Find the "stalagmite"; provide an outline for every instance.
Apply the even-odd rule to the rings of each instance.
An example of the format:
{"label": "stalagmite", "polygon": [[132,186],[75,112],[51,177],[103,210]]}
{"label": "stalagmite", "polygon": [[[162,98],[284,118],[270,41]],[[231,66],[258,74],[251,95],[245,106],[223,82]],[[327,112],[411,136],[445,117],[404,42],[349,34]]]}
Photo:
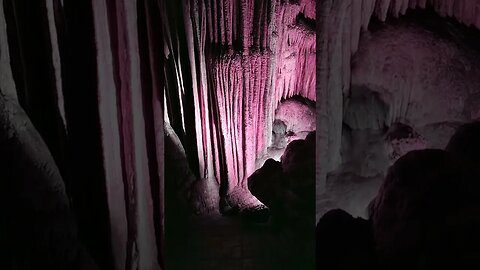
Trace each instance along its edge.
{"label": "stalagmite", "polygon": [[[315,62],[314,1],[305,0],[294,3],[275,1],[233,1],[221,0],[205,3],[200,1],[184,0],[183,6],[193,86],[193,101],[195,105],[195,125],[199,166],[199,180],[227,183],[226,193],[242,194],[239,189],[244,191],[246,201],[257,201],[249,198],[246,180],[256,169],[256,158],[265,154],[270,143],[275,110],[281,100],[298,94],[315,101],[315,74],[312,68]],[[168,115],[174,118],[178,116]]]}

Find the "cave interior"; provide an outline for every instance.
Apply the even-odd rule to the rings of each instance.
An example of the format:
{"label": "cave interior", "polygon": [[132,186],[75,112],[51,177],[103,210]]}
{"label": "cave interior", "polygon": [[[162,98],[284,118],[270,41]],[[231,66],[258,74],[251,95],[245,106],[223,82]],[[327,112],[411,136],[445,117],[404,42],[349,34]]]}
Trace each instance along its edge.
{"label": "cave interior", "polygon": [[316,117],[315,62],[316,58],[315,1],[246,1],[222,0],[207,2],[188,1],[182,4],[168,3],[168,9],[172,11],[166,18],[166,34],[172,42],[168,42],[165,71],[166,85],[164,98],[165,110],[165,221],[166,267],[183,269],[219,267],[223,269],[288,269],[294,267],[314,268],[315,139]]}
{"label": "cave interior", "polygon": [[480,55],[480,7],[478,1],[453,0],[437,1],[433,0],[417,1],[362,0],[358,1],[323,1],[317,8],[317,80],[319,109],[317,116],[317,164],[316,207],[317,233],[317,269],[427,269],[479,267],[479,250],[475,243],[480,236],[479,223],[478,148],[480,69],[478,63]]}
{"label": "cave interior", "polygon": [[315,0],[221,0],[203,1],[99,0],[85,1],[63,0],[28,1],[0,0],[0,169],[2,173],[0,234],[2,269],[234,269],[314,268],[315,223],[314,210],[315,193],[316,91],[315,87],[316,35]]}

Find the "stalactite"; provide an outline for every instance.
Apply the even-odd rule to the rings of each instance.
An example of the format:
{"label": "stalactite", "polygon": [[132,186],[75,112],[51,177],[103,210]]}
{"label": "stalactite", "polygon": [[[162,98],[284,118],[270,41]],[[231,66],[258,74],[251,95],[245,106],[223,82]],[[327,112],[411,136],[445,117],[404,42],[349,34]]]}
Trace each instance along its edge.
{"label": "stalactite", "polygon": [[[160,208],[152,203],[160,204],[160,182],[160,176],[161,164],[157,164],[156,157],[162,153],[162,146],[150,153],[146,146],[159,146],[163,131],[162,127],[152,123],[155,119],[161,125],[163,118],[159,102],[159,86],[150,75],[153,58],[148,58],[154,46],[152,33],[139,33],[138,29],[137,12],[147,12],[130,1],[118,2],[114,5],[107,5],[105,1],[94,1],[95,22],[98,71],[99,108],[103,141],[103,150],[110,218],[112,226],[112,244],[115,261],[115,269],[160,269],[159,263],[158,240],[161,234],[158,222],[163,218]],[[153,21],[143,21],[142,27]],[[117,44],[112,51],[112,42]],[[154,112],[159,113],[153,117]]]}
{"label": "stalactite", "polygon": [[52,52],[52,61],[54,73],[55,82],[56,100],[60,117],[66,130],[68,130],[66,120],[64,104],[64,100],[62,82],[61,71],[62,69],[61,64],[59,42],[57,27],[57,5],[56,0],[46,0],[46,5],[48,20],[48,25],[49,29]]}
{"label": "stalactite", "polygon": [[122,171],[122,165],[119,130],[117,96],[114,75],[113,56],[110,50],[111,46],[110,36],[108,26],[107,7],[105,1],[97,1],[94,10],[95,34],[97,42],[97,62],[99,63],[98,72],[99,103],[101,128],[103,143],[103,149],[105,176],[109,209],[109,219],[111,223],[112,254],[114,258],[114,269],[126,269],[125,266],[127,251],[126,245],[127,241],[127,225],[126,208],[124,196],[125,192],[124,187]]}
{"label": "stalactite", "polygon": [[[350,31],[344,31],[343,35],[344,39],[352,37],[351,55],[352,55],[358,50],[358,39],[362,28],[365,30],[372,16],[378,17],[381,21],[385,21],[388,15],[396,17],[405,14],[407,8],[426,8],[427,4],[432,6],[439,15],[444,16],[452,16],[456,18],[467,26],[473,24],[480,28],[480,16],[475,16],[480,10],[480,6],[478,2],[470,0],[457,0],[447,1],[425,0],[413,0],[409,1],[397,0],[364,0],[362,1],[347,1],[345,5],[349,11],[353,16]],[[346,11],[338,5],[328,12],[328,17],[326,23],[344,20],[348,20],[351,16],[345,16],[341,15]],[[348,83],[350,79],[348,72],[350,65],[346,55],[342,57],[344,79],[344,83]],[[326,35],[319,37],[332,46],[339,46],[337,42],[332,35]],[[357,16],[362,17],[361,24]],[[331,65],[339,61],[330,61]],[[343,90],[348,92],[348,85]],[[320,54],[324,53],[320,50]],[[333,79],[326,79],[330,81]]]}
{"label": "stalactite", "polygon": [[[315,179],[316,178],[315,188],[316,194],[316,209],[320,204],[320,195],[325,193],[325,189],[326,177],[328,172],[329,130],[329,115],[327,85],[327,79],[328,57],[321,57],[326,51],[328,47],[327,29],[328,13],[331,8],[331,0],[321,2],[323,3],[317,6],[316,13],[316,30],[317,34],[316,43],[316,83],[315,87],[317,96],[316,109],[316,165],[315,167],[316,171]],[[321,217],[316,211],[316,221]]]}
{"label": "stalactite", "polygon": [[[342,93],[348,94],[350,90],[351,70],[350,57],[356,53],[358,49],[361,30],[367,30],[370,21],[373,16],[384,22],[388,16],[399,17],[405,14],[408,9],[412,9],[432,7],[441,17],[451,17],[468,26],[475,26],[480,29],[480,2],[473,0],[366,0],[359,1],[349,0],[336,2],[328,1],[323,1],[319,8],[317,18],[323,22],[316,25],[320,28],[319,37],[321,46],[318,46],[317,63],[318,74],[317,87],[320,94],[319,101],[319,116],[318,129],[324,129],[326,135],[322,132],[317,132],[320,140],[328,140],[328,144],[321,148],[317,145],[319,158],[317,168],[320,172],[317,178],[320,183],[325,181],[327,172],[331,171],[339,165],[340,143],[337,138],[341,138],[342,128],[342,111],[341,106],[343,102]],[[337,77],[338,73],[343,75],[342,81]],[[397,115],[406,108],[398,108]],[[317,192],[324,192],[319,189],[317,182]],[[330,158],[327,162],[325,154]],[[331,32],[327,29],[336,29]]]}
{"label": "stalactite", "polygon": [[[19,252],[5,263],[7,268],[21,262],[27,268],[38,259],[36,267],[52,269],[97,269],[96,263],[101,269],[159,269],[163,262],[162,238],[163,228],[163,90],[165,82],[162,56],[164,41],[157,26],[161,24],[159,2],[146,1],[71,1],[49,0],[32,6],[22,1],[0,1],[0,130],[0,143],[4,151],[1,164],[8,167],[14,182],[8,178],[6,191],[15,191],[22,186],[31,188],[10,194],[25,209],[6,215],[11,224],[24,223],[15,230],[23,230],[28,243],[18,242],[18,247],[32,249],[25,253],[10,244],[12,252]],[[10,151],[15,151],[15,158],[11,158]],[[172,48],[178,40],[172,39]],[[75,222],[78,226],[78,240]],[[16,198],[20,194],[25,198]]]}
{"label": "stalactite", "polygon": [[[343,94],[349,87],[349,81],[345,77],[347,67],[343,66],[347,62],[343,59],[346,57],[350,58],[350,54],[348,49],[344,49],[345,42],[344,38],[348,31],[343,30],[352,26],[341,21],[350,11],[349,9],[350,5],[346,1],[336,2],[328,2],[323,5],[320,15],[323,25],[319,34],[319,38],[323,44],[318,53],[317,58],[321,59],[319,78],[316,79],[320,83],[319,88],[320,93],[325,95],[324,107],[328,116],[325,123],[319,123],[327,129],[328,139],[328,147],[321,151],[327,151],[329,159],[319,166],[326,168],[327,172],[336,167],[340,161],[340,143],[337,138],[341,138],[341,134],[342,112]],[[329,29],[340,29],[335,32],[330,32]]]}
{"label": "stalactite", "polygon": [[148,60],[145,58],[145,69],[143,72],[148,74],[147,79],[141,84],[145,86],[144,102],[149,110],[149,117],[146,118],[146,125],[150,125],[147,130],[148,150],[150,154],[148,158],[152,177],[150,181],[152,192],[153,208],[154,212],[153,216],[154,220],[159,265],[163,268],[165,259],[164,257],[165,227],[165,212],[164,208],[165,204],[165,196],[164,188],[165,184],[164,163],[165,150],[164,146],[163,103],[163,94],[165,81],[164,77],[158,76],[160,68],[165,62],[159,50],[163,36],[161,31],[158,31],[155,26],[160,20],[162,7],[159,3],[155,4],[150,1],[145,0],[143,10],[146,15],[145,26],[139,26],[146,28],[146,36],[142,38],[147,40],[147,48],[143,48],[144,51],[148,51]]}
{"label": "stalactite", "polygon": [[288,98],[295,95],[301,95],[312,100],[316,100],[314,87],[315,81],[315,74],[311,68],[314,64],[315,58],[315,36],[314,25],[309,22],[314,20],[306,16],[302,11],[302,5],[296,6],[280,5],[276,13],[279,20],[276,22],[278,35],[275,49],[276,55],[275,63],[276,67],[276,83],[275,90],[277,94],[274,98],[276,104],[282,99]]}
{"label": "stalactite", "polygon": [[[315,76],[313,67],[315,60],[314,1],[300,1],[296,4],[279,1],[241,1],[235,0],[207,1],[204,6],[200,1],[184,0],[187,35],[191,50],[195,52],[190,54],[196,106],[198,151],[202,178],[215,179],[220,182],[228,180],[228,192],[238,186],[246,189],[246,179],[256,168],[256,157],[265,153],[271,137],[274,110],[282,98],[287,98],[297,94],[316,101],[314,84]],[[223,171],[228,179],[222,179]]]}

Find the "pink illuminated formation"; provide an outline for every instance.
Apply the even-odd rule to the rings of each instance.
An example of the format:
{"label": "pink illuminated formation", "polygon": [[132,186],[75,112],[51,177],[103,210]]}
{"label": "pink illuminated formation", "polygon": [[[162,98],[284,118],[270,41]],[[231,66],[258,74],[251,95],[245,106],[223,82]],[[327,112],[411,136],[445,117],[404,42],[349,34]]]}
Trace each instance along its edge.
{"label": "pink illuminated formation", "polygon": [[275,110],[281,100],[298,94],[315,101],[315,19],[315,0],[304,0],[297,3],[284,3],[284,1],[209,1],[205,4],[201,1],[185,1],[185,21],[187,33],[194,84],[195,113],[198,117],[196,125],[198,153],[201,177],[221,181],[221,170],[227,171],[230,192],[237,186],[246,187],[246,179],[254,170],[257,156],[264,154],[270,143]]}

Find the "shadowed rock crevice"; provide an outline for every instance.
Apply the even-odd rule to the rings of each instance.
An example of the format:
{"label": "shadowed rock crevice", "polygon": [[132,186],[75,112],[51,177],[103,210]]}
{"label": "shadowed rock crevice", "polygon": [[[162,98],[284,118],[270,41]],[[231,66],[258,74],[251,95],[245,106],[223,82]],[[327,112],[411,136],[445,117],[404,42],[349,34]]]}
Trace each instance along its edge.
{"label": "shadowed rock crevice", "polygon": [[[478,166],[472,166],[479,162],[470,150],[475,149],[479,122],[462,125],[452,137],[446,151],[438,149],[427,149],[410,151],[398,159],[390,168],[375,197],[370,203],[368,219],[354,218],[344,210],[332,210],[323,215],[317,225],[317,261],[322,261],[316,269],[349,269],[353,267],[365,267],[369,269],[436,269],[440,267],[461,268],[480,265],[476,256],[480,251],[475,243],[480,237],[480,226],[480,201],[478,194],[480,187]],[[473,147],[467,149],[465,145]]]}

